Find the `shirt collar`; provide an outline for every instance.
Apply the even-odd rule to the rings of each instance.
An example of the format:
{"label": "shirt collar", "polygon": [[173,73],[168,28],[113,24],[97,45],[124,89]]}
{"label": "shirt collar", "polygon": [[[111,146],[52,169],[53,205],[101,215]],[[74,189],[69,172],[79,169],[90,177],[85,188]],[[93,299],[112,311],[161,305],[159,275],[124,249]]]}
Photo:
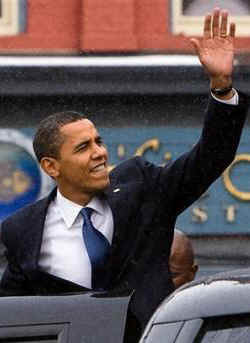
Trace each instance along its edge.
{"label": "shirt collar", "polygon": [[[57,189],[56,203],[61,216],[63,219],[68,229],[70,229],[75,221],[80,212],[83,207],[78,204],[77,204],[66,198],[60,193],[59,189]],[[102,202],[99,198],[95,196],[87,205],[86,207],[89,207],[100,214],[103,215],[105,210],[104,208],[104,204]]]}

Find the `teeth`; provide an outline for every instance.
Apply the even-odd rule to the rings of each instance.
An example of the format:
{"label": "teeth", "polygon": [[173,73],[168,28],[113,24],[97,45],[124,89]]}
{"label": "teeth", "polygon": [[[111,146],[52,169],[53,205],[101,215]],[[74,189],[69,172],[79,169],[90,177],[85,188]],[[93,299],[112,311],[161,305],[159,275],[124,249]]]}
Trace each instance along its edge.
{"label": "teeth", "polygon": [[102,165],[99,165],[92,170],[96,171],[100,171],[104,169],[105,168],[104,164],[100,164]]}

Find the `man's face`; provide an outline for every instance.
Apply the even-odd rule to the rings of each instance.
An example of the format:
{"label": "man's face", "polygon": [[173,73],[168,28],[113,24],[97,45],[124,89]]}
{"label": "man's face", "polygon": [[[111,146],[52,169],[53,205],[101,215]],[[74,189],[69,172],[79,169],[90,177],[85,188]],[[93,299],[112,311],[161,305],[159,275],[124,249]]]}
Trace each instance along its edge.
{"label": "man's face", "polygon": [[60,130],[63,137],[63,143],[60,149],[59,156],[56,162],[57,164],[58,175],[56,177],[59,189],[63,195],[71,200],[84,205],[83,201],[86,203],[97,193],[105,189],[109,184],[109,177],[107,165],[108,155],[107,151],[93,123],[89,119],[84,119],[63,126]]}

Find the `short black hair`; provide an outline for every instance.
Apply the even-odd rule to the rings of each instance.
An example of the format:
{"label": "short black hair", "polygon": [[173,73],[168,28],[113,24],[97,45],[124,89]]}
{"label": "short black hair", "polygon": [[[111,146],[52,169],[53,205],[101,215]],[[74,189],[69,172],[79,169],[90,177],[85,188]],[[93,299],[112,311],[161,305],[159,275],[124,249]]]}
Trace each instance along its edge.
{"label": "short black hair", "polygon": [[59,112],[48,116],[41,121],[35,134],[33,142],[33,148],[38,161],[40,162],[43,157],[47,157],[60,158],[59,154],[60,148],[63,142],[63,137],[60,132],[60,128],[67,124],[82,120],[87,117],[80,113],[72,111],[65,111],[63,112]]}

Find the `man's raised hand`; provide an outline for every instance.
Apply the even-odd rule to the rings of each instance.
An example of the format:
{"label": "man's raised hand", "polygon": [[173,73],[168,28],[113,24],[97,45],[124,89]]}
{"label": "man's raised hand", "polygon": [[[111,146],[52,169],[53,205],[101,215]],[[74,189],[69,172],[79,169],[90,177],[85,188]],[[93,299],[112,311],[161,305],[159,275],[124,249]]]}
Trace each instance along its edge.
{"label": "man's raised hand", "polygon": [[193,38],[190,41],[195,49],[200,61],[210,78],[211,88],[225,88],[231,85],[232,81],[233,64],[234,54],[235,23],[228,24],[228,11],[215,8],[212,15],[211,14],[205,15],[204,23],[203,36],[201,40]]}

